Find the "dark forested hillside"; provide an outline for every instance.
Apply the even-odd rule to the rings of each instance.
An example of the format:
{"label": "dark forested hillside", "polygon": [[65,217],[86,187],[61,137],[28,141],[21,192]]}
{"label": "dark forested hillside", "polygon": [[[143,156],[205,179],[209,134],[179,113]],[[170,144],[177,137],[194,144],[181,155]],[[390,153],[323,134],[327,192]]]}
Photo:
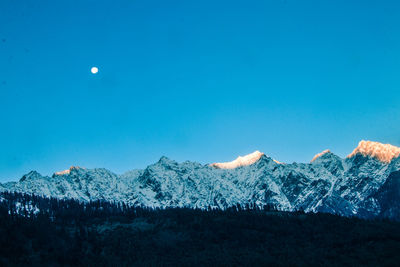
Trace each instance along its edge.
{"label": "dark forested hillside", "polygon": [[327,214],[306,214],[302,212],[279,212],[268,206],[260,209],[252,205],[245,207],[236,206],[224,211],[218,210],[199,210],[183,208],[156,210],[129,206],[119,203],[98,202],[82,203],[72,200],[47,199],[35,196],[12,193],[3,193],[0,205],[0,265],[61,266],[135,266],[220,265],[224,266],[279,265],[369,265],[373,266],[396,265],[400,260],[400,223],[383,220],[365,220],[354,218],[348,218]]}

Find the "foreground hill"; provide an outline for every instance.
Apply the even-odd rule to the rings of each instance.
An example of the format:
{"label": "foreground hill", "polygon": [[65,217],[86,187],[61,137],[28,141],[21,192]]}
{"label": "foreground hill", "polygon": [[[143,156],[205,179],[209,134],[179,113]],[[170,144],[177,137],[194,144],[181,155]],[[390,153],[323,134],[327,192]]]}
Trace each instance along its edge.
{"label": "foreground hill", "polygon": [[41,175],[33,170],[16,182],[7,183],[0,186],[0,190],[30,193],[51,197],[64,198],[72,198],[83,201],[100,200],[124,202],[128,204],[156,207],[226,208],[237,204],[244,205],[253,203],[260,207],[269,204],[276,206],[281,210],[288,211],[302,210],[316,212],[324,212],[349,216],[358,216],[363,218],[386,217],[400,221],[400,210],[397,205],[400,201],[399,186],[400,157],[399,159],[400,148],[390,145],[367,141],[362,141],[351,154],[343,160],[328,150],[318,154],[310,163],[298,163],[286,164],[278,162],[258,151],[230,162],[205,165],[188,161],[181,163],[163,157],[156,163],[149,166],[143,170],[135,170],[119,175],[105,169],[87,169],[73,166],[68,170],[55,173],[52,177]]}
{"label": "foreground hill", "polygon": [[396,222],[342,217],[323,213],[307,214],[300,212],[281,212],[268,209],[261,210],[254,207],[242,208],[233,207],[226,210],[199,210],[184,208],[174,208],[162,210],[155,210],[97,201],[82,203],[72,200],[45,199],[35,196],[16,194],[2,194],[0,205],[0,265],[5,266],[157,266],[255,266],[263,265],[278,266],[397,266],[400,259],[400,223]]}

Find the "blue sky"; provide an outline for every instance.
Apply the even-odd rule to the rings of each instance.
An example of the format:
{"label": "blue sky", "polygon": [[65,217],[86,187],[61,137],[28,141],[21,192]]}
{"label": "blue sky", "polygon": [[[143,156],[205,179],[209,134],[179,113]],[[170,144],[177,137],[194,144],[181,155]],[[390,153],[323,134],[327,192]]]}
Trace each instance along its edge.
{"label": "blue sky", "polygon": [[[344,158],[362,138],[400,146],[400,5],[398,1],[298,1],[291,0],[249,1],[28,1],[1,0],[0,8],[0,181],[15,180],[32,169],[48,174],[76,165],[87,167],[105,167],[119,173],[153,163],[162,155],[181,161],[190,160],[206,163],[231,160],[257,149],[282,162],[307,162],[317,153],[327,148]],[[89,72],[93,65],[100,69],[95,76]]]}

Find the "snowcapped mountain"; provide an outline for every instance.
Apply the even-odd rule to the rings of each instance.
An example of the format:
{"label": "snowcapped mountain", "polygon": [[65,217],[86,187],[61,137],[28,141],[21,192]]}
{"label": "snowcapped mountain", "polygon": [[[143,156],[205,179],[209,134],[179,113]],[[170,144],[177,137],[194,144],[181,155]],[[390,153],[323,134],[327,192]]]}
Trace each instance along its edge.
{"label": "snowcapped mountain", "polygon": [[361,154],[365,156],[370,156],[378,159],[383,162],[390,163],[392,159],[398,157],[400,154],[400,148],[389,144],[383,144],[376,142],[362,140],[359,144],[357,148],[347,157],[350,158],[356,155],[357,154]]}
{"label": "snowcapped mountain", "polygon": [[234,169],[243,166],[247,166],[253,164],[261,158],[261,157],[265,154],[258,151],[256,151],[243,157],[239,156],[238,158],[230,162],[218,163],[214,163],[209,165],[217,168],[226,169]]}
{"label": "snowcapped mountain", "polygon": [[205,208],[210,206],[222,208],[238,204],[254,203],[260,206],[272,203],[282,210],[297,210],[330,212],[348,216],[372,217],[380,215],[400,220],[400,190],[399,186],[400,182],[400,148],[369,141],[361,141],[356,149],[345,160],[326,150],[316,155],[310,163],[302,163],[282,164],[258,151],[230,162],[209,164],[205,165],[188,161],[179,163],[166,157],[142,170],[135,170],[119,175],[105,169],[89,169],[74,167],[61,172],[57,172],[50,177],[41,175],[34,171],[23,176],[19,181],[2,184],[0,190],[15,191],[62,198],[73,198],[85,201],[100,199],[104,200],[125,202],[135,205],[142,205],[155,207],[176,206],[198,207]]}

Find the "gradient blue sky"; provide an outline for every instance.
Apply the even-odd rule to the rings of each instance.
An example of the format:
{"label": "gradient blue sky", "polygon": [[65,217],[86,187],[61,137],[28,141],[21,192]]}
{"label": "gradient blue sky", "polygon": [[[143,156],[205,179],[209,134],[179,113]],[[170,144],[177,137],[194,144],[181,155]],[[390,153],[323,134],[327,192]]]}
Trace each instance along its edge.
{"label": "gradient blue sky", "polygon": [[[259,1],[55,1],[0,0],[0,181],[15,180],[32,169],[47,175],[74,165],[86,167],[104,167],[119,173],[136,168],[142,168],[165,155],[178,161],[191,160],[205,163],[230,160],[257,149],[282,162],[307,162],[317,153],[327,148],[343,157],[350,153],[362,138],[400,146],[400,1],[307,1],[281,0]],[[92,66],[100,67],[97,76],[89,73]]]}

